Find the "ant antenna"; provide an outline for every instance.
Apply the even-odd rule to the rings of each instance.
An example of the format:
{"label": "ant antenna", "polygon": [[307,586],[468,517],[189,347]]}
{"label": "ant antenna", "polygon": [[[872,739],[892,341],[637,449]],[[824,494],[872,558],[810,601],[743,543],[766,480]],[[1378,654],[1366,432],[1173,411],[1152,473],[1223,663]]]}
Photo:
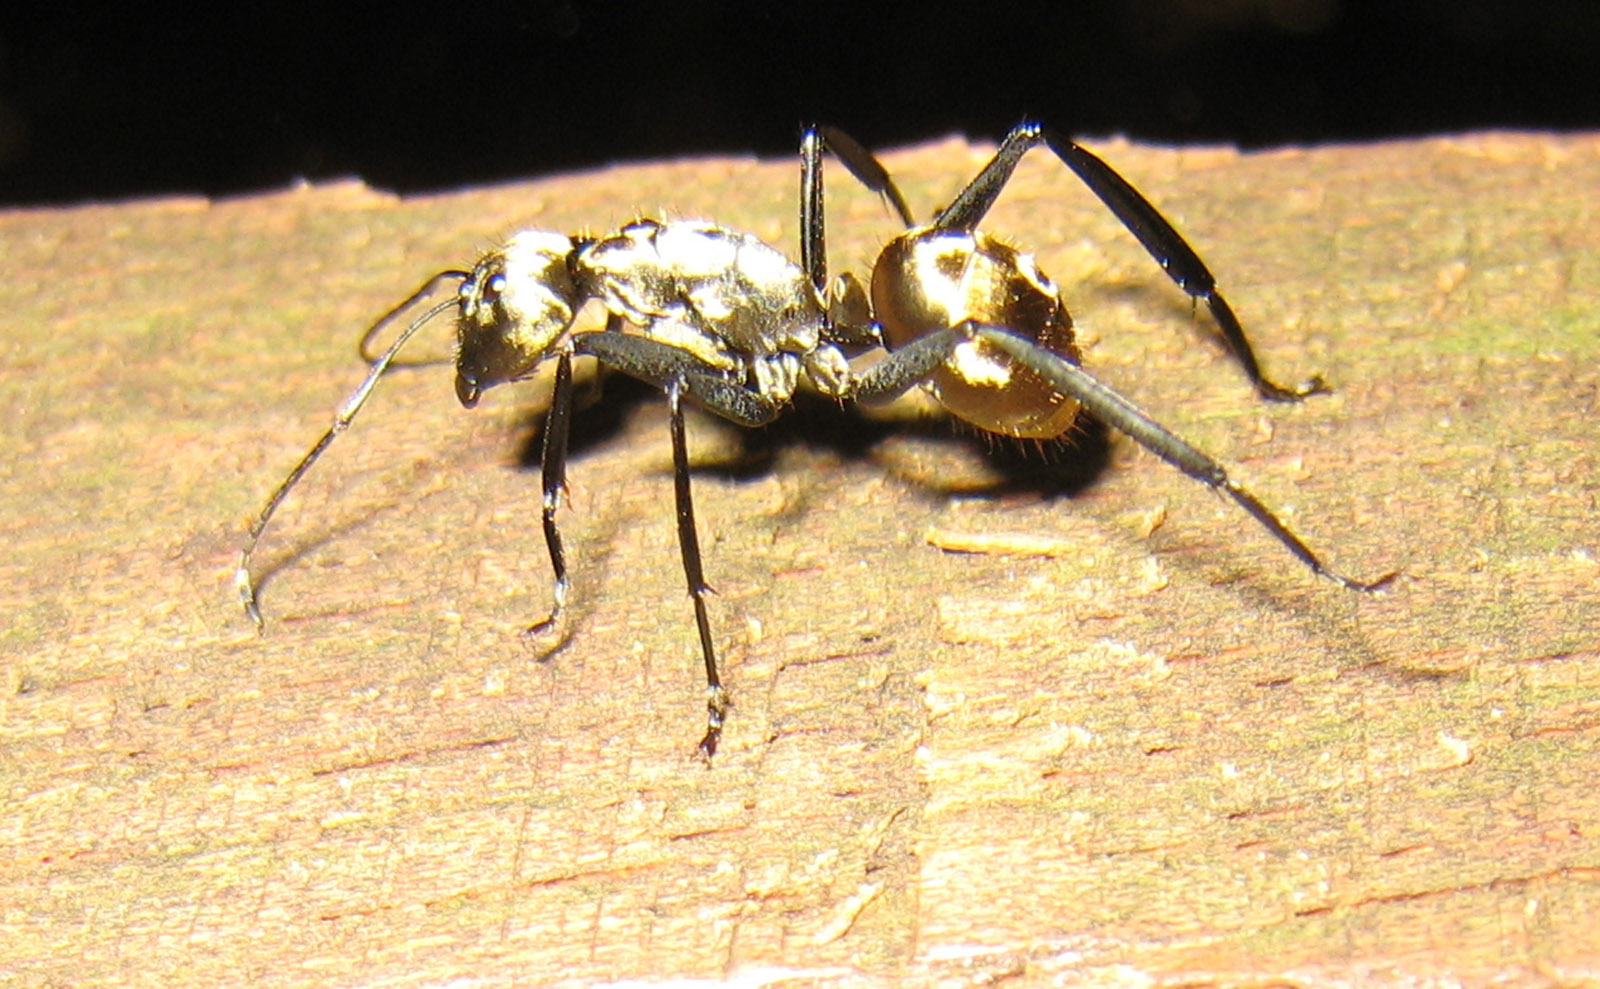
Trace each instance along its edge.
{"label": "ant antenna", "polygon": [[[293,487],[331,444],[335,437],[346,430],[366,402],[380,377],[392,367],[421,366],[396,363],[396,356],[403,346],[431,319],[459,303],[455,298],[435,304],[411,323],[381,355],[369,360],[370,368],[368,375],[337,411],[332,425],[279,485],[251,525],[236,570],[234,582],[245,610],[260,633],[265,626],[257,601],[256,590],[249,571],[252,555],[262,535],[279,506]],[[434,291],[441,282],[452,278],[463,281],[469,277],[465,271],[447,270],[432,277],[415,293],[382,317],[363,335],[361,349],[365,357],[367,345],[378,330],[421,299]]]}
{"label": "ant antenna", "polygon": [[[438,273],[431,277],[410,296],[381,317],[364,333],[358,346],[358,351],[363,361],[370,365],[377,363],[381,355],[373,353],[371,346],[375,337],[395,319],[422,299],[433,293],[441,283],[448,279],[464,282],[470,277],[469,273],[461,270],[450,269]],[[395,368],[424,367],[451,363],[451,359],[428,359],[413,361],[391,361],[388,366]],[[423,323],[443,307],[435,307],[422,319]]]}

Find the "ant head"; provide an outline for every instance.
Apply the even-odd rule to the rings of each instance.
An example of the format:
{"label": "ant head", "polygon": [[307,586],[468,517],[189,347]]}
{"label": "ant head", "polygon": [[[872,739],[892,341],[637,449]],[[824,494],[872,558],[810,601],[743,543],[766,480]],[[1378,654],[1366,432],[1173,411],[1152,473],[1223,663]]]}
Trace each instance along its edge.
{"label": "ant head", "polygon": [[481,259],[459,289],[457,374],[456,391],[462,404],[471,409],[485,389],[526,376],[550,354],[572,324],[580,299],[567,264],[575,245],[570,237],[545,231],[524,231]]}

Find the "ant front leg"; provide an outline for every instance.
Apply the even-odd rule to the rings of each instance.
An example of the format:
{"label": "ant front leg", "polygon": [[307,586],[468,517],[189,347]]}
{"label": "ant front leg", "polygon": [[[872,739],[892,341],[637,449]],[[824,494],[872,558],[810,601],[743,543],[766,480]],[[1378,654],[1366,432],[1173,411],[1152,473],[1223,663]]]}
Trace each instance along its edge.
{"label": "ant front leg", "polygon": [[593,356],[608,366],[665,389],[669,404],[674,467],[675,504],[682,564],[695,615],[707,682],[707,729],[697,749],[708,760],[716,752],[730,700],[719,676],[705,596],[714,592],[705,579],[693,508],[692,489],[682,405],[687,394],[713,413],[741,425],[761,425],[774,419],[782,407],[773,399],[741,385],[687,351],[643,337],[604,331],[576,335],[573,340],[574,351]]}
{"label": "ant front leg", "polygon": [[556,513],[566,492],[566,469],[573,399],[571,353],[562,352],[558,358],[551,405],[545,425],[541,458],[542,500],[541,522],[553,573],[552,610],[546,618],[525,630],[524,636],[534,636],[556,627],[562,615],[569,589],[569,581],[563,545],[556,522]]}
{"label": "ant front leg", "polygon": [[1126,397],[1061,356],[1005,328],[968,323],[929,334],[897,350],[857,379],[855,397],[868,403],[890,400],[922,382],[953,357],[958,346],[975,339],[982,339],[1043,378],[1062,393],[1077,401],[1085,411],[1137,441],[1140,445],[1189,476],[1228,496],[1314,573],[1353,591],[1374,592],[1392,581],[1394,572],[1370,582],[1357,581],[1329,568],[1255,495],[1230,478],[1221,464],[1162,425]]}
{"label": "ant front leg", "polygon": [[[557,627],[563,613],[570,586],[563,544],[556,521],[556,515],[566,494],[566,472],[574,394],[571,364],[572,352],[562,352],[558,357],[550,408],[546,419],[541,454],[541,523],[553,575],[552,608],[548,616],[525,630],[524,637],[538,636]],[[605,332],[620,336],[621,322],[619,317],[610,315]]]}
{"label": "ant front leg", "polygon": [[836,128],[812,125],[804,131],[801,147],[802,169],[801,220],[802,242],[802,266],[820,294],[827,290],[826,275],[823,188],[821,157],[824,151],[830,151],[863,186],[881,196],[891,205],[904,225],[914,227],[915,221],[904,199],[887,170],[868,150],[853,138]]}
{"label": "ant front leg", "polygon": [[644,337],[608,330],[577,334],[572,339],[574,352],[595,357],[604,365],[666,390],[675,383],[687,394],[708,410],[721,417],[742,426],[759,426],[772,422],[782,410],[782,403],[734,380],[726,372],[704,362],[689,351]]}
{"label": "ant front leg", "polygon": [[1023,154],[1042,143],[1048,146],[1128,229],[1174,282],[1195,300],[1204,300],[1234,356],[1261,397],[1275,401],[1295,401],[1328,390],[1320,377],[1314,377],[1294,388],[1280,385],[1265,378],[1236,315],[1216,286],[1215,277],[1196,252],[1144,195],[1100,158],[1068,138],[1036,122],[1020,124],[1009,133],[989,163],[934,220],[935,228],[973,231],[992,206]]}

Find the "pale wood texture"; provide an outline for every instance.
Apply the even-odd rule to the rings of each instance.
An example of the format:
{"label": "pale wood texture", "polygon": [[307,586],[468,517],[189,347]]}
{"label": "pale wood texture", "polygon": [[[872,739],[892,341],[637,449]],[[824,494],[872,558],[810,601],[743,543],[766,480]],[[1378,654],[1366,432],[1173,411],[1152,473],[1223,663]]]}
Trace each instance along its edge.
{"label": "pale wood texture", "polygon": [[[574,456],[566,529],[577,580],[569,644],[545,662],[516,633],[548,606],[548,574],[536,523],[537,471],[516,468],[548,387],[503,388],[463,413],[441,368],[396,374],[290,502],[261,550],[267,634],[253,634],[228,583],[244,524],[360,377],[352,342],[366,324],[422,280],[524,225],[603,231],[638,213],[712,217],[796,252],[796,163],[721,160],[652,165],[404,202],[346,183],[217,203],[184,199],[0,215],[5,323],[0,662],[0,980],[23,985],[462,985],[679,978],[835,985],[1079,981],[1098,984],[1577,983],[1600,979],[1600,583],[1596,412],[1600,401],[1600,138],[1486,135],[1255,155],[1095,145],[1171,214],[1217,271],[1274,376],[1326,373],[1336,391],[1293,408],[1260,404],[1179,294],[1068,172],[1044,155],[1025,162],[990,226],[1039,251],[1091,338],[1090,365],[1231,466],[1337,567],[1361,577],[1402,570],[1390,594],[1368,599],[1315,580],[1233,508],[1116,436],[1096,482],[1067,498],[1013,485],[996,492],[975,446],[938,428],[857,427],[825,410],[767,434],[769,464],[741,462],[741,433],[701,418],[691,425],[714,620],[736,708],[714,767],[692,758],[701,709],[697,652],[672,529],[666,419],[658,401],[632,402]],[[887,156],[918,211],[932,210],[975,171],[987,150],[949,141]],[[833,264],[861,270],[893,225],[874,198],[830,172]],[[423,346],[449,348],[445,321]]]}

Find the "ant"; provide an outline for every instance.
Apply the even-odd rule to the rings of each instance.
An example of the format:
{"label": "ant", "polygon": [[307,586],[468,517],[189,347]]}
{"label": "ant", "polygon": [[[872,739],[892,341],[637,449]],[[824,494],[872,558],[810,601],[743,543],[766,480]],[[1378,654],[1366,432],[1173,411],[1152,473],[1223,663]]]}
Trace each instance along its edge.
{"label": "ant", "polygon": [[[1199,257],[1143,196],[1099,158],[1033,123],[1014,129],[989,164],[930,225],[918,227],[884,167],[855,140],[832,128],[807,128],[802,139],[801,264],[752,236],[702,221],[639,219],[602,238],[529,229],[483,256],[470,271],[444,270],[372,325],[360,342],[369,373],[337,411],[333,423],[278,486],[250,525],[234,579],[242,604],[260,632],[263,622],[250,569],[252,555],[281,502],[338,435],[349,427],[383,374],[398,366],[400,350],[430,319],[456,308],[456,395],[470,409],[488,387],[529,377],[546,360],[556,359],[553,394],[543,433],[541,523],[553,574],[552,610],[529,634],[556,627],[568,596],[569,579],[556,517],[563,496],[573,401],[572,359],[582,355],[662,389],[669,407],[678,538],[706,673],[708,722],[697,750],[709,760],[719,743],[729,701],[718,671],[705,599],[707,592],[694,515],[683,413],[685,399],[740,426],[764,426],[784,411],[803,377],[823,395],[840,400],[887,401],[919,385],[927,387],[952,414],[986,431],[1017,438],[1055,438],[1069,430],[1080,411],[1102,419],[1186,473],[1228,495],[1313,571],[1354,590],[1373,591],[1388,581],[1356,582],[1329,569],[1257,498],[1228,478],[1222,467],[1083,370],[1060,295],[1029,258],[976,229],[1025,151],[1043,140],[1086,182],[1186,292],[1206,300],[1234,354],[1263,397],[1293,402],[1324,388],[1318,379],[1292,390],[1263,378],[1241,328]],[[826,148],[869,188],[888,199],[908,229],[881,251],[868,292],[849,274],[827,277],[820,158]],[[456,296],[422,312],[379,354],[368,348],[382,328],[448,281],[459,282]],[[604,329],[573,332],[578,312],[593,299],[607,311]],[[850,360],[877,348],[888,354],[863,373],[853,371]]]}

